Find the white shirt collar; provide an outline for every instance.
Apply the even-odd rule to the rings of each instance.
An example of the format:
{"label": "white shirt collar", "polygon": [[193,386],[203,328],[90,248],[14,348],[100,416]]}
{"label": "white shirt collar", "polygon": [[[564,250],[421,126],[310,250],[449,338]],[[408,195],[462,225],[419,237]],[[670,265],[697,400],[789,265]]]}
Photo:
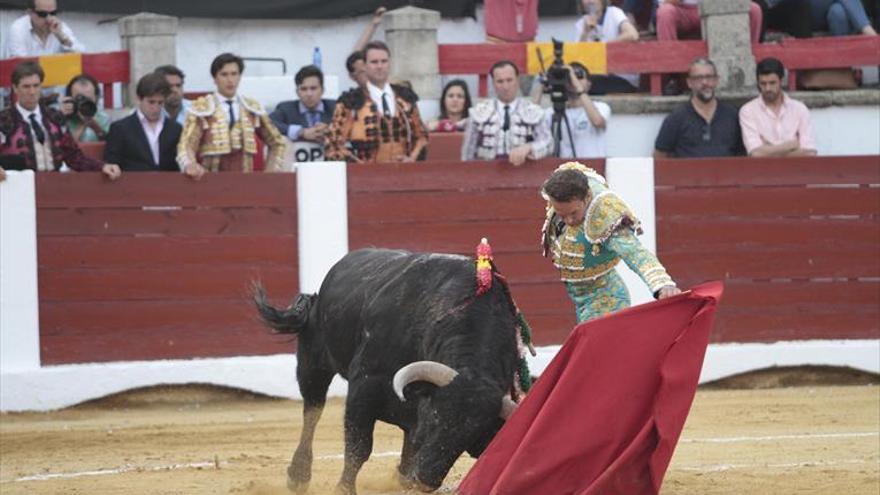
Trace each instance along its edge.
{"label": "white shirt collar", "polygon": [[508,103],[504,103],[499,99],[495,98],[496,106],[496,111],[503,115],[504,106],[509,104],[509,112],[514,113],[518,106],[519,98],[515,98],[515,99]]}
{"label": "white shirt collar", "polygon": [[42,122],[41,112],[38,104],[33,111],[30,111],[21,106],[17,101],[16,103],[16,107],[18,111],[24,120],[28,122],[30,114],[35,114],[37,118],[38,122]]}
{"label": "white shirt collar", "polygon": [[386,99],[389,107],[390,115],[396,115],[396,104],[393,91],[389,82],[386,82],[383,88],[379,88],[368,81],[367,84],[367,88],[371,99],[376,105],[380,113],[382,112],[382,98],[383,94],[388,95]]}

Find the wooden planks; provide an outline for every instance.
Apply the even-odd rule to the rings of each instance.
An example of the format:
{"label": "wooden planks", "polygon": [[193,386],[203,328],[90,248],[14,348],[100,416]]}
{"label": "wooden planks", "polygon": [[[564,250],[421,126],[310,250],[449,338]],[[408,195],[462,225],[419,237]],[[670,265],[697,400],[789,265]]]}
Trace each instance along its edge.
{"label": "wooden planks", "polygon": [[681,286],[689,286],[709,279],[723,279],[727,286],[712,339],[719,342],[745,342],[814,339],[880,338],[880,174],[880,158],[873,156],[789,159],[658,160],[655,165],[658,251],[660,258]]}
{"label": "wooden planks", "polygon": [[288,336],[281,343],[261,326],[247,297],[251,282],[260,279],[275,296],[294,297],[298,288],[295,176],[291,174],[212,174],[197,182],[172,173],[129,174],[112,184],[97,174],[37,174],[38,246],[42,362],[46,364],[227,356],[291,352]]}

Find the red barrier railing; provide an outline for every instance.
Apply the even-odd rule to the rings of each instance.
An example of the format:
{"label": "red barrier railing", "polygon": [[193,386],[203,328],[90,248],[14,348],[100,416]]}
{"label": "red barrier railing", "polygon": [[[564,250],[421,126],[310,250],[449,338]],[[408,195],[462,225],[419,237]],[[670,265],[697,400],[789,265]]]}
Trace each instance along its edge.
{"label": "red barrier railing", "polygon": [[[37,210],[41,360],[47,364],[144,359],[161,359],[284,353],[294,349],[287,339],[269,336],[246,299],[248,283],[261,278],[279,304],[298,291],[298,254],[295,174],[210,174],[198,183],[175,173],[130,173],[113,183],[96,173],[37,174]],[[716,342],[768,342],[785,340],[880,339],[880,172],[877,156],[774,159],[657,160],[655,167],[658,256],[683,288],[711,279],[722,279],[727,285],[712,338]],[[490,239],[497,265],[509,279],[514,297],[532,325],[538,345],[561,344],[574,324],[574,310],[555,269],[540,253],[539,232],[544,212],[538,189],[560,160],[547,159],[517,167],[501,162],[432,161],[413,164],[349,165],[348,170],[349,249],[371,246],[472,255],[481,236]],[[586,160],[590,166],[604,172],[604,160]]]}
{"label": "red barrier railing", "polygon": [[687,287],[710,279],[725,280],[725,294],[716,317],[712,340],[723,342],[766,342],[793,340],[857,338],[874,339],[880,337],[880,190],[879,156],[846,157],[684,160],[657,160],[655,170],[658,256],[680,285]]}
{"label": "red barrier railing", "polygon": [[[113,108],[114,102],[113,84],[118,83],[124,84],[130,82],[130,64],[129,51],[117,51],[115,52],[91,53],[81,53],[81,72],[93,76],[102,86],[102,92],[105,108]],[[38,60],[38,57],[29,57],[27,58],[14,58],[0,60],[0,87],[11,87],[11,74],[16,65],[25,60]]]}
{"label": "red barrier railing", "polygon": [[[880,38],[873,36],[846,36],[809,39],[787,39],[777,43],[754,44],[752,50],[757,60],[771,55],[780,59],[790,71],[789,88],[794,89],[798,70],[829,68],[839,68],[869,65],[880,65]],[[612,43],[606,45],[607,69],[608,73],[640,73],[650,75],[650,90],[652,95],[660,95],[662,90],[661,79],[662,74],[687,72],[690,64],[695,58],[708,56],[707,42],[701,40],[691,41],[650,41],[630,43]],[[487,73],[492,64],[498,60],[510,59],[524,72],[528,56],[526,43],[484,44],[444,44],[438,46],[439,68],[440,74],[459,75],[479,75],[479,97],[487,96]]]}

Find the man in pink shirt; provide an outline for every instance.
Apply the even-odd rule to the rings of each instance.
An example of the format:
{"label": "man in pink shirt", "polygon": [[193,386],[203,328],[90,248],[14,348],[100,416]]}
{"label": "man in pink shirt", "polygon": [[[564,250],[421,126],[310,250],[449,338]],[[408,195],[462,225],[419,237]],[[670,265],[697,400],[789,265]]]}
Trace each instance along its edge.
{"label": "man in pink shirt", "polygon": [[757,64],[756,74],[760,96],[743,105],[739,113],[739,118],[744,145],[749,156],[815,156],[817,152],[808,108],[802,103],[788,96],[782,90],[782,81],[784,74],[784,65],[776,58],[765,58]]}

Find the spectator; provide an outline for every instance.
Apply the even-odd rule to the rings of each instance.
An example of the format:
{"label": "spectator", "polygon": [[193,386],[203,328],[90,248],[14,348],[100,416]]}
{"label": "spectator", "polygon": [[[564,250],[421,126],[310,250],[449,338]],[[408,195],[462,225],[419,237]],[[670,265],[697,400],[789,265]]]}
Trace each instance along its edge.
{"label": "spectator", "polygon": [[257,147],[257,134],[269,148],[269,154],[266,160],[266,171],[275,171],[281,168],[286,143],[269,118],[267,113],[256,100],[238,94],[238,88],[244,68],[244,61],[239,57],[230,53],[223,53],[214,59],[210,68],[217,90],[212,94],[206,95],[194,101],[187,115],[177,150],[177,162],[184,173],[194,179],[200,179],[206,171],[231,171],[252,172],[254,155],[263,151]]}
{"label": "spectator", "polygon": [[359,88],[364,89],[366,88],[367,80],[364,55],[363,51],[355,51],[349,55],[346,61],[346,66],[350,79],[357,84]]}
{"label": "spectator", "polygon": [[85,47],[77,40],[69,26],[58,18],[58,10],[56,0],[31,0],[26,14],[16,20],[10,25],[4,58],[21,57],[30,57],[69,52],[85,52]]}
{"label": "spectator", "polygon": [[[676,40],[681,36],[701,36],[701,21],[699,9],[700,0],[663,0],[656,13],[657,40]],[[756,2],[750,2],[749,19],[751,42],[756,44],[760,41],[762,21],[763,17],[761,8]]]}
{"label": "spectator", "polygon": [[797,38],[809,38],[812,34],[811,25],[812,21],[810,1],[805,0],[755,0],[759,5],[762,11],[763,19],[761,35],[763,41],[767,29],[771,29],[785,32]]}
{"label": "spectator", "polygon": [[375,10],[373,15],[361,35],[355,43],[353,47],[353,52],[362,52],[371,40],[376,30],[381,23],[383,17],[387,10],[384,6],[380,6]]}
{"label": "spectator", "polygon": [[439,119],[433,119],[427,123],[428,131],[435,132],[452,132],[463,131],[466,127],[469,111],[472,105],[472,101],[466,83],[460,79],[456,79],[447,83],[444,88],[441,96],[440,113]]}
{"label": "spectator", "polygon": [[21,164],[20,168],[43,172],[57,170],[65,163],[73,170],[82,171],[101,171],[112,180],[120,177],[121,171],[118,165],[91,159],[84,155],[66,127],[63,115],[58,111],[40,104],[39,100],[45,73],[37,62],[27,61],[17,65],[12,72],[11,79],[13,92],[17,100],[16,104],[0,111],[0,162],[9,163],[17,161]]}
{"label": "spectator", "polygon": [[650,26],[656,24],[656,13],[658,0],[623,0],[621,8],[626,14],[632,24],[641,31],[647,31]]}
{"label": "spectator", "polygon": [[[637,41],[639,37],[638,31],[620,8],[608,4],[608,0],[581,0],[585,15],[578,20],[575,25],[578,41],[599,41],[607,43]],[[591,95],[602,95],[610,93],[629,93],[637,91],[639,84],[639,74],[624,74],[618,75],[592,75],[591,88]]]}
{"label": "spectator", "polygon": [[171,94],[171,88],[163,75],[156,72],[143,76],[137,84],[136,91],[138,102],[136,111],[127,117],[111,124],[104,153],[104,159],[110,162],[119,163],[124,171],[180,171],[176,161],[176,149],[182,130],[181,125],[164,114],[165,99]]}
{"label": "spectator", "polygon": [[346,68],[350,78],[359,88],[366,88],[367,81],[364,54],[364,49],[371,40],[386,11],[386,7],[381,7],[377,8],[362,34],[354,44],[352,53],[346,58]]}
{"label": "spectator", "polygon": [[541,107],[525,99],[519,98],[518,69],[513,62],[504,60],[495,63],[490,70],[496,97],[482,102],[473,107],[465,132],[461,156],[463,161],[477,159],[486,160],[505,159],[515,166],[522,165],[526,159],[540,159],[550,154],[552,143],[549,125],[545,119]]}
{"label": "spectator", "polygon": [[323,144],[335,106],[335,101],[323,98],[323,73],[319,68],[313,65],[307,65],[299,70],[295,76],[296,93],[300,100],[285,101],[278,104],[276,109],[269,116],[281,134],[292,140],[304,140]]}
{"label": "spectator", "polygon": [[817,152],[808,108],[801,102],[793,99],[782,91],[782,80],[784,76],[784,65],[776,58],[766,58],[757,63],[756,74],[760,96],[748,102],[740,109],[739,118],[742,130],[744,146],[750,156],[814,156]]}
{"label": "spectator", "polygon": [[65,92],[66,96],[61,99],[61,112],[65,115],[70,132],[74,139],[78,142],[93,142],[104,141],[110,126],[111,120],[109,116],[101,110],[98,101],[100,97],[100,87],[96,79],[86,73],[73,77],[66,87]]}
{"label": "spectator", "polygon": [[337,102],[329,132],[326,138],[325,155],[328,160],[343,160],[353,162],[364,162],[415,161],[428,143],[427,132],[423,124],[416,104],[418,97],[410,89],[388,83],[391,60],[390,50],[384,42],[374,41],[367,44],[364,52],[366,64],[367,88],[354,88],[344,93]]}
{"label": "spectator", "polygon": [[811,0],[812,28],[816,30],[829,30],[832,36],[841,36],[855,34],[876,35],[877,33],[871,25],[862,2],[858,0]]}
{"label": "spectator", "polygon": [[[563,120],[561,124],[559,157],[571,158],[575,157],[596,158],[606,156],[606,147],[605,134],[607,123],[611,116],[611,109],[607,103],[592,100],[589,96],[591,77],[587,68],[578,62],[573,62],[569,70],[569,81],[566,86],[567,98],[565,114],[568,121],[568,128]],[[547,108],[545,116],[549,127],[554,114],[553,108]],[[569,140],[568,129],[572,132]]]}
{"label": "spectator", "polygon": [[191,106],[193,101],[184,98],[183,83],[184,85],[185,75],[183,71],[174,65],[163,65],[155,69],[156,72],[164,77],[170,88],[170,93],[165,99],[165,103],[163,111],[164,116],[168,117],[175,121],[182,126],[185,122],[186,114]]}
{"label": "spectator", "polygon": [[736,109],[716,98],[715,92],[718,82],[717,69],[710,59],[700,58],[691,63],[687,78],[687,84],[691,91],[691,99],[677,107],[670,115],[665,118],[655,142],[654,158],[687,158],[743,155],[742,138]]}

